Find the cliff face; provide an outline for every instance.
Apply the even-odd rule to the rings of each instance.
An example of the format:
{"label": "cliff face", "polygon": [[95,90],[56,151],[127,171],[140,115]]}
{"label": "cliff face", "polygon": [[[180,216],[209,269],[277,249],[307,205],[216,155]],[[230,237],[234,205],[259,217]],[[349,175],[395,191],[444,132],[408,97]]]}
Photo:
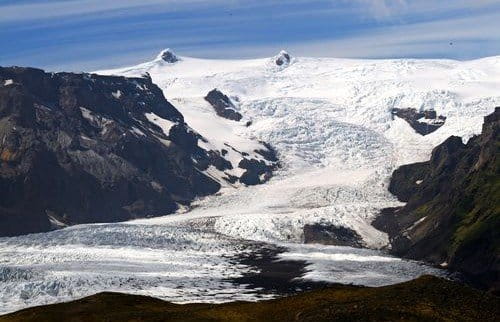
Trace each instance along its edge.
{"label": "cliff face", "polygon": [[403,208],[385,209],[380,217],[374,222],[375,226],[388,232],[391,238],[392,252],[396,255],[425,260],[462,272],[473,284],[496,292],[500,290],[500,168],[499,153],[500,109],[498,106],[494,113],[486,117],[481,135],[474,137],[465,146],[459,137],[451,137],[433,150],[431,161],[403,166],[393,173],[389,190],[407,204]]}
{"label": "cliff face", "polygon": [[217,89],[214,89],[208,93],[205,99],[214,109],[217,115],[224,118],[235,121],[240,121],[243,116],[238,112],[237,112],[235,107],[233,103],[230,98]]}
{"label": "cliff face", "polygon": [[60,226],[82,223],[119,221],[140,217],[168,214],[197,197],[215,193],[221,185],[201,172],[212,165],[223,169],[228,164],[217,151],[205,151],[198,146],[198,140],[204,140],[185,124],[183,117],[164,97],[160,89],[147,78],[130,78],[66,73],[46,73],[39,69],[13,67],[0,69],[0,236],[5,236],[44,231]]}

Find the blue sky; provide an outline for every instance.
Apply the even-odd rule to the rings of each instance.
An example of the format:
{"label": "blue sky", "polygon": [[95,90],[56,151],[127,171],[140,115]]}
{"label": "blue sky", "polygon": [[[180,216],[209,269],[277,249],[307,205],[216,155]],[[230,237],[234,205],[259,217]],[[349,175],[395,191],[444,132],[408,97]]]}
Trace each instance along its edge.
{"label": "blue sky", "polygon": [[152,59],[160,49],[170,47],[179,55],[212,58],[251,58],[272,56],[283,48],[297,56],[316,56],[370,58],[387,58],[402,57],[470,59],[500,54],[500,0],[198,0],[0,0],[0,66],[19,65],[34,66],[54,70],[88,71],[103,68],[135,64]]}

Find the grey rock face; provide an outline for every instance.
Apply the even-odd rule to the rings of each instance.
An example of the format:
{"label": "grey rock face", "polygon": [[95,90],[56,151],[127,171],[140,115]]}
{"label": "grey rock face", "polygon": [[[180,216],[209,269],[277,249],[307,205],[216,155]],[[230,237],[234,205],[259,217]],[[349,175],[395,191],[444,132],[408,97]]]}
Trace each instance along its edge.
{"label": "grey rock face", "polygon": [[[187,204],[197,197],[215,193],[221,185],[202,173],[211,163],[221,169],[228,166],[216,152],[203,150],[197,146],[199,136],[187,126],[181,113],[164,98],[162,91],[147,78],[128,79],[123,77],[101,76],[88,74],[48,73],[38,69],[13,67],[0,69],[0,236],[6,236],[51,230],[51,219],[67,225],[82,223],[122,221],[134,218],[169,214],[175,211],[179,204]],[[148,119],[147,114],[173,123],[168,133]]]}
{"label": "grey rock face", "polygon": [[218,116],[231,120],[235,121],[239,121],[242,119],[242,115],[236,111],[236,108],[231,100],[227,96],[217,89],[213,89],[213,90],[209,92],[205,98],[205,100],[211,104],[215,111]]}
{"label": "grey rock face", "polygon": [[313,224],[311,225],[305,225],[303,230],[304,232],[304,243],[315,243],[327,245],[345,246],[356,247],[360,247],[364,246],[362,238],[354,230],[344,227],[340,227],[332,225],[318,224]]}
{"label": "grey rock face", "polygon": [[428,261],[461,272],[473,285],[500,293],[500,160],[500,106],[494,112],[485,118],[481,135],[472,138],[464,145],[461,138],[452,136],[435,148],[429,161],[402,166],[393,173],[389,189],[400,200],[408,203],[403,207],[384,209],[381,215],[373,223],[376,228],[386,231],[389,235],[392,247],[391,252],[399,256]]}
{"label": "grey rock face", "polygon": [[403,109],[395,108],[391,110],[393,115],[403,119],[418,133],[422,135],[426,135],[431,133],[435,131],[445,124],[446,117],[439,115],[439,117],[435,111],[431,110],[420,112],[413,108],[409,108]]}
{"label": "grey rock face", "polygon": [[291,57],[289,53],[283,50],[274,58],[274,60],[276,65],[279,66],[286,66],[290,64],[291,62]]}

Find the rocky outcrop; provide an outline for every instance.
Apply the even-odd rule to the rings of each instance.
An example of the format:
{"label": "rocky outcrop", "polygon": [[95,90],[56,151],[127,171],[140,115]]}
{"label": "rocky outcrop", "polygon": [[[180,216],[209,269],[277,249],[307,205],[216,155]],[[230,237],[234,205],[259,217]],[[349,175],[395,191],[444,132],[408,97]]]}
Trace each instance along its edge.
{"label": "rocky outcrop", "polygon": [[230,98],[217,89],[214,89],[208,93],[205,99],[214,109],[217,115],[224,118],[235,121],[240,121],[243,117],[240,113],[236,111],[236,108]]}
{"label": "rocky outcrop", "polygon": [[180,60],[175,54],[175,53],[168,48],[163,50],[158,54],[157,59],[163,61],[167,63],[175,63],[179,61]]}
{"label": "rocky outcrop", "polygon": [[310,243],[314,243],[326,245],[346,246],[353,247],[363,247],[364,245],[362,238],[358,233],[351,229],[345,227],[328,224],[308,224],[303,227],[304,237],[304,243],[308,244]]}
{"label": "rocky outcrop", "polygon": [[446,117],[439,115],[433,110],[428,110],[420,112],[413,108],[409,108],[403,109],[395,108],[391,110],[393,115],[399,117],[403,119],[418,133],[422,135],[426,135],[431,133],[435,131],[441,127],[446,122]]}
{"label": "rocky outcrop", "polygon": [[239,162],[238,167],[246,170],[240,178],[240,182],[241,182],[247,185],[256,185],[267,181],[271,178],[272,174],[273,167],[269,167],[265,161],[252,159],[244,158]]}
{"label": "rocky outcrop", "polygon": [[[237,302],[218,304],[204,303],[176,304],[149,297],[116,293],[100,293],[70,302],[34,307],[0,316],[0,322],[82,321],[82,311],[87,321],[244,321],[373,321],[498,321],[500,310],[497,297],[442,278],[430,276],[423,276],[411,281],[382,287],[367,287],[352,285],[335,285],[272,300],[253,302]],[[270,278],[280,278],[279,273]]]}
{"label": "rocky outcrop", "polygon": [[284,50],[282,50],[278,55],[273,58],[274,62],[277,66],[284,67],[290,65],[292,59],[290,54]]}
{"label": "rocky outcrop", "polygon": [[471,138],[467,144],[463,144],[460,137],[451,137],[434,149],[430,161],[401,167],[394,172],[389,189],[401,200],[408,203],[402,208],[386,209],[373,225],[390,233],[393,254],[410,258],[426,260],[463,273],[465,277],[477,286],[500,292],[500,166],[499,153],[500,110],[498,106],[494,113],[486,117],[481,135]]}
{"label": "rocky outcrop", "polygon": [[218,192],[220,184],[203,173],[210,165],[222,170],[232,167],[218,151],[205,151],[198,146],[198,141],[204,139],[185,124],[182,114],[164,98],[162,91],[147,78],[129,78],[88,74],[50,73],[31,68],[0,68],[0,236],[6,236],[45,231],[54,227],[82,223],[111,222],[172,213],[181,205],[188,205],[194,198]]}

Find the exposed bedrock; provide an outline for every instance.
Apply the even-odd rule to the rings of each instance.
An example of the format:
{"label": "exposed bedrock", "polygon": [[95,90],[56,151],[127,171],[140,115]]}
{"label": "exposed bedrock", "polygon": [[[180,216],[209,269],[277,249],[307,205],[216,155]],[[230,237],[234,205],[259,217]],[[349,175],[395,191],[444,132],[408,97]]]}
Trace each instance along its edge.
{"label": "exposed bedrock", "polygon": [[418,111],[413,108],[407,108],[403,109],[397,108],[392,109],[392,114],[403,119],[418,133],[422,135],[426,135],[431,133],[435,131],[441,127],[446,122],[446,117],[439,115],[433,110]]}
{"label": "exposed bedrock", "polygon": [[362,238],[358,233],[351,229],[345,227],[328,224],[309,224],[304,226],[304,243],[308,244],[311,243],[315,243],[327,245],[345,246],[356,247],[363,247],[364,245]]}
{"label": "exposed bedrock", "polygon": [[467,144],[463,144],[460,137],[451,137],[433,150],[430,161],[402,166],[393,173],[389,189],[402,201],[408,202],[404,207],[387,209],[373,222],[376,227],[389,233],[392,246],[392,252],[399,256],[429,261],[461,272],[475,285],[498,293],[500,289],[500,167],[499,153],[500,110],[498,106],[494,113],[485,118],[481,135],[471,138]]}
{"label": "exposed bedrock", "polygon": [[281,67],[285,67],[289,65],[291,63],[292,59],[291,55],[286,51],[285,50],[281,50],[279,54],[274,57],[273,59],[276,65]]}

